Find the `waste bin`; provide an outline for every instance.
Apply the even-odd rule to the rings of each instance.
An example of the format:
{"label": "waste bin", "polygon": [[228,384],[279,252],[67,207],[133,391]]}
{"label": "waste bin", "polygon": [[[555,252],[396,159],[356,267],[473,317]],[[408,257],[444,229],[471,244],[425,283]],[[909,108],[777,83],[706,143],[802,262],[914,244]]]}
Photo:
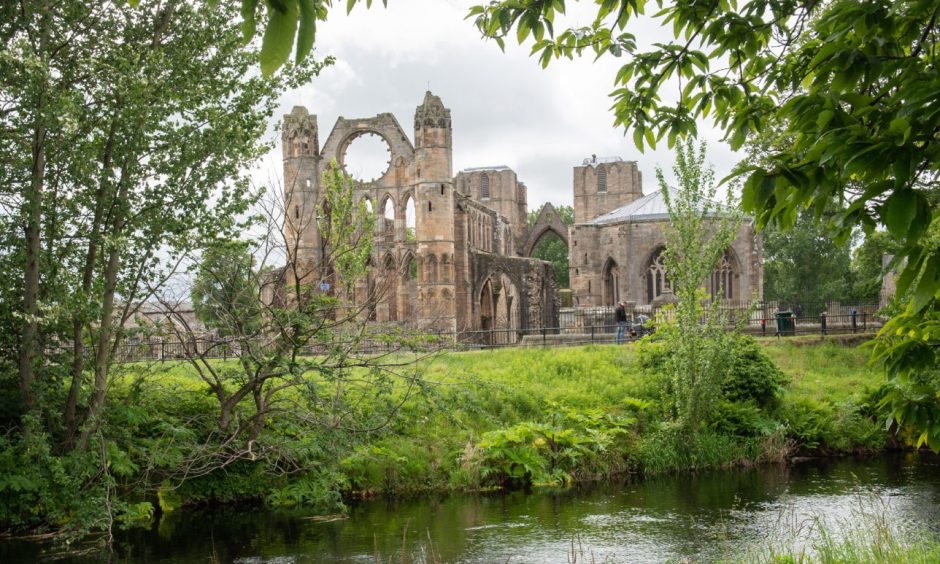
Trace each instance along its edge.
{"label": "waste bin", "polygon": [[791,311],[780,311],[775,314],[777,326],[778,335],[795,335],[795,320]]}

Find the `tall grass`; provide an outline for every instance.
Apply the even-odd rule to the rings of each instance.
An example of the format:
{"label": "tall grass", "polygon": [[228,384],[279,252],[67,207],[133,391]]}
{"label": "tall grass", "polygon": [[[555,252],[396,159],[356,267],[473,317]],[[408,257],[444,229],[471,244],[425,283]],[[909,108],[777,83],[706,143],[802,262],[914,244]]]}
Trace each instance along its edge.
{"label": "tall grass", "polygon": [[752,546],[727,562],[781,564],[924,564],[940,562],[940,539],[936,534],[925,529],[915,530],[906,530],[892,523],[884,507],[878,507],[874,500],[861,500],[860,506],[850,519],[843,519],[830,524],[817,518],[799,525],[798,530],[790,531],[790,539],[763,546]]}

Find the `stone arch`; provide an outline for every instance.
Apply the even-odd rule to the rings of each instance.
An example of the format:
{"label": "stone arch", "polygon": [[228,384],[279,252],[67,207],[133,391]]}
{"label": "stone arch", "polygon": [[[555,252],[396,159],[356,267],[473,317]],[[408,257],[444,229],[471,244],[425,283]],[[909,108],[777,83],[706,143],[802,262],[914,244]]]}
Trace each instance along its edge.
{"label": "stone arch", "polygon": [[399,272],[398,263],[392,254],[388,253],[383,261],[384,279],[384,303],[386,311],[386,320],[392,322],[397,322],[399,319],[398,298],[399,288]]}
{"label": "stone arch", "polygon": [[604,299],[603,304],[609,306],[615,305],[620,300],[620,273],[619,266],[613,258],[608,257],[603,267],[604,295]]}
{"label": "stone arch", "polygon": [[430,254],[425,257],[425,283],[438,283],[438,267],[437,256]]}
{"label": "stone arch", "polygon": [[451,278],[452,256],[447,254],[442,254],[440,258],[440,274],[441,276],[440,281],[443,283],[450,283],[452,282]]}
{"label": "stone arch", "polygon": [[518,338],[518,331],[521,326],[521,295],[517,286],[508,274],[497,268],[487,276],[482,286],[479,299],[480,325],[481,329],[495,331],[487,338],[492,342],[507,344],[515,342]]}
{"label": "stone arch", "polygon": [[401,263],[401,287],[399,293],[402,313],[401,319],[405,321],[414,320],[416,315],[415,306],[417,302],[418,286],[418,266],[415,254],[408,250],[403,257]]}
{"label": "stone arch", "polygon": [[403,220],[401,221],[404,231],[403,241],[414,241],[416,232],[416,207],[414,193],[410,190],[405,192],[401,196],[401,207],[399,211],[399,217]]}
{"label": "stone arch", "polygon": [[493,329],[494,320],[494,311],[493,290],[491,281],[488,277],[482,286],[479,297],[479,312],[480,317],[479,321],[481,329],[485,331]]}
{"label": "stone arch", "polygon": [[377,218],[377,223],[380,227],[379,231],[382,233],[394,233],[394,227],[396,216],[396,205],[394,197],[391,193],[385,193],[380,200],[379,208],[376,210]]}
{"label": "stone arch", "polygon": [[550,203],[546,203],[542,208],[534,225],[529,230],[523,248],[525,257],[531,257],[535,247],[541,239],[546,233],[551,232],[558,236],[564,243],[566,247],[570,247],[568,237],[568,229],[561,219],[560,215]]}
{"label": "stone arch", "polygon": [[417,280],[418,275],[417,268],[417,259],[415,253],[410,250],[406,251],[401,260],[400,272],[403,280]]}

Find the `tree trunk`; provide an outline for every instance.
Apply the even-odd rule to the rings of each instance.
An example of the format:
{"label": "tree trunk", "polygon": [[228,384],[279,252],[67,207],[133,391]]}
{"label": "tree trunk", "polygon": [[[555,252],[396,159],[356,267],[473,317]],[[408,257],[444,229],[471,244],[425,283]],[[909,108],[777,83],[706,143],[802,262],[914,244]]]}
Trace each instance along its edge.
{"label": "tree trunk", "polygon": [[[41,235],[40,228],[45,180],[46,158],[45,145],[47,130],[45,124],[45,91],[48,85],[44,83],[41,87],[36,106],[36,119],[31,146],[32,165],[29,191],[25,196],[25,255],[23,301],[23,313],[25,318],[22,330],[18,361],[18,368],[22,400],[27,411],[32,411],[36,402],[34,385],[39,325],[38,297],[39,293],[39,267],[41,248]],[[49,37],[49,16],[47,6],[44,2],[37,8],[43,12],[40,19],[38,54],[44,61]]]}
{"label": "tree trunk", "polygon": [[[81,289],[84,304],[91,289],[97,256],[103,212],[105,205],[105,187],[109,181],[108,177],[111,173],[114,139],[117,127],[117,118],[113,118],[111,124],[108,137],[102,159],[102,172],[95,198],[93,222],[91,227],[82,278]],[[73,450],[78,424],[76,413],[78,396],[81,388],[82,377],[84,370],[84,355],[83,328],[85,321],[81,312],[77,312],[73,319],[73,359],[71,371],[71,383],[63,414],[65,433],[63,448],[67,451]]]}
{"label": "tree trunk", "polygon": [[122,167],[117,197],[113,206],[111,237],[108,259],[104,274],[104,289],[94,365],[94,391],[88,412],[88,418],[91,422],[81,433],[79,444],[83,450],[87,447],[89,438],[99,424],[99,419],[103,410],[107,390],[111,353],[111,343],[116,285],[121,263],[121,246],[118,241],[123,233],[125,226],[128,194],[131,181],[128,177],[128,164]]}
{"label": "tree trunk", "polygon": [[26,208],[24,294],[23,310],[25,317],[21,337],[19,356],[19,365],[20,387],[23,401],[28,411],[35,407],[35,368],[34,364],[37,353],[39,322],[38,298],[39,288],[39,263],[41,248],[40,228],[45,170],[45,147],[46,127],[41,123],[42,117],[36,117],[40,122],[35,126],[32,144],[32,164],[30,190],[25,199]]}

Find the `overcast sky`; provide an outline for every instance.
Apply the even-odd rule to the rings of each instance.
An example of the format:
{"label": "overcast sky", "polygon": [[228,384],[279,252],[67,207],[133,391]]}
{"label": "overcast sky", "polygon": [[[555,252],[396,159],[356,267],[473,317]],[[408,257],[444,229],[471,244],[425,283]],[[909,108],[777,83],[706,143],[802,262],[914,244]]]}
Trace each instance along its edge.
{"label": "overcast sky", "polygon": [[[337,62],[306,86],[284,94],[280,114],[287,113],[295,105],[305,105],[312,114],[318,115],[321,146],[339,115],[349,118],[373,116],[382,112],[392,112],[412,139],[414,111],[429,87],[453,113],[454,172],[470,167],[508,165],[528,187],[530,210],[549,200],[557,205],[572,203],[572,168],[591,154],[637,160],[643,176],[645,194],[656,190],[655,168],[658,164],[668,173],[673,159],[666,146],[641,154],[623,130],[612,127],[611,99],[612,81],[622,60],[608,57],[594,64],[591,56],[572,62],[558,60],[543,70],[536,59],[528,56],[528,49],[509,42],[505,54],[492,42],[484,41],[464,14],[476,0],[389,0],[389,8],[359,6],[347,17],[341,1],[318,31],[316,57],[334,56]],[[709,142],[709,155],[721,179],[738,159],[720,140],[720,135],[703,126],[699,130]],[[661,30],[652,25],[631,26],[641,44],[671,39],[671,30]],[[567,23],[588,25],[593,2],[582,6],[570,5]],[[264,166],[273,167],[280,162],[280,146]]]}

